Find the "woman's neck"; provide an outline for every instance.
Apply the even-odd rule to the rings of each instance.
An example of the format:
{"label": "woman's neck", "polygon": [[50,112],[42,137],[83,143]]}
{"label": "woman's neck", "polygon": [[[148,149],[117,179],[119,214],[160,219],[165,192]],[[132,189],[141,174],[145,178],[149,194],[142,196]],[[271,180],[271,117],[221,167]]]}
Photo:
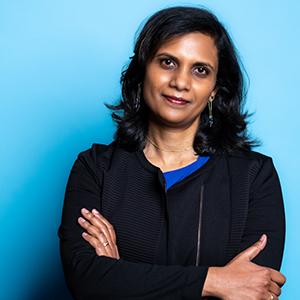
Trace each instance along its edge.
{"label": "woman's neck", "polygon": [[148,160],[153,164],[161,168],[163,172],[179,168],[187,165],[191,163],[197,159],[197,155],[193,149],[193,145],[195,134],[197,129],[196,125],[185,128],[167,128],[150,122],[149,124],[146,145],[144,149],[144,153]]}

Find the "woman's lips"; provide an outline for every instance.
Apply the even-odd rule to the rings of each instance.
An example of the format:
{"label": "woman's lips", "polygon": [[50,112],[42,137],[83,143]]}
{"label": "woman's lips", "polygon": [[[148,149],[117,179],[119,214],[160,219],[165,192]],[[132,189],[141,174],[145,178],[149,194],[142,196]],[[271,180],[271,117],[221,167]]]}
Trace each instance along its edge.
{"label": "woman's lips", "polygon": [[172,103],[173,104],[181,105],[185,105],[187,104],[191,102],[183,98],[173,97],[175,96],[164,95],[164,96],[168,102]]}

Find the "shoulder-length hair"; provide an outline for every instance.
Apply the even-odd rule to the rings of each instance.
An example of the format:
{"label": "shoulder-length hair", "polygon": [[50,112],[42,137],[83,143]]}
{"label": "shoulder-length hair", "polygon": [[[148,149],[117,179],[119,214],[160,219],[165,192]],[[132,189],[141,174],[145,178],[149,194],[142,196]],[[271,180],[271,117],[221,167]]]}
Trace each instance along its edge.
{"label": "shoulder-length hair", "polygon": [[218,54],[219,65],[216,82],[217,93],[213,102],[213,114],[214,122],[212,127],[209,126],[208,117],[208,106],[202,111],[199,127],[195,136],[193,147],[196,153],[209,155],[219,151],[248,150],[257,145],[256,141],[249,138],[247,132],[247,119],[250,115],[242,110],[245,93],[245,84],[240,61],[232,41],[228,33],[215,15],[205,9],[192,7],[178,6],[160,10],[150,17],[142,29],[137,38],[134,49],[134,53],[127,68],[122,73],[121,79],[122,89],[122,98],[117,105],[106,105],[113,111],[112,118],[117,124],[115,135],[116,142],[130,151],[140,150],[144,148],[148,129],[148,108],[145,103],[140,92],[144,79],[147,62],[153,58],[158,49],[166,42],[175,37],[194,32],[198,32],[208,35],[214,39]]}

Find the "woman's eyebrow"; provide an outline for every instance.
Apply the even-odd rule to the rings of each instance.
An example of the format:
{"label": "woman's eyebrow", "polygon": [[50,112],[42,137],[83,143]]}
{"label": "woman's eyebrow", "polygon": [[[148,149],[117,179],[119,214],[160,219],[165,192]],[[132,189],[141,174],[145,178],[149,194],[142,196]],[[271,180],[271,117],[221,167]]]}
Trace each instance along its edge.
{"label": "woman's eyebrow", "polygon": [[[165,56],[170,58],[175,61],[175,62],[179,64],[179,59],[172,55],[166,52],[163,52],[156,55],[156,57],[158,57]],[[216,70],[215,69],[210,63],[201,61],[196,61],[198,62],[193,63],[194,68],[196,66],[206,66],[212,69],[212,70]]]}

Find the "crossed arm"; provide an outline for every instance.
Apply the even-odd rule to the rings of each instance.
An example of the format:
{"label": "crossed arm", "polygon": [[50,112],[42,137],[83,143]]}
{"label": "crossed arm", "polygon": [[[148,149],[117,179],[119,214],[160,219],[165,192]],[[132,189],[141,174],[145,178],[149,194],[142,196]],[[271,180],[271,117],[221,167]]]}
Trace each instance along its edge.
{"label": "crossed arm", "polygon": [[[267,236],[263,234],[260,240],[239,254],[224,267],[210,267],[205,282],[202,292],[202,296],[214,296],[223,299],[278,299],[281,293],[281,288],[285,282],[285,277],[279,272],[271,268],[263,267],[251,262],[265,247],[267,242]],[[84,208],[81,210],[82,216],[78,218],[78,222],[85,230],[81,236],[95,249],[98,256],[105,256],[120,260],[116,239],[116,234],[112,225],[94,208],[91,212]]]}
{"label": "crossed arm", "polygon": [[[273,269],[272,264],[278,268],[280,259],[275,259],[276,263],[268,258],[271,249],[278,249],[274,243],[280,234],[271,226],[265,231],[269,237],[269,241],[265,238],[243,251],[225,266],[221,267],[187,266],[164,266],[130,262],[123,259],[119,255],[117,244],[117,233],[109,222],[104,217],[92,210],[93,207],[99,210],[99,203],[100,187],[91,170],[91,164],[87,167],[87,162],[81,157],[74,164],[67,186],[61,225],[59,231],[61,255],[66,279],[69,288],[75,299],[81,300],[104,299],[137,299],[170,299],[174,300],[189,299],[198,299],[202,296],[215,296],[226,300],[243,299],[277,299],[280,294],[285,278],[281,273]],[[279,180],[272,174],[272,165],[268,164],[267,173],[256,180],[255,190],[263,190],[262,198],[254,197],[252,204],[253,217],[258,217],[261,225],[265,216],[257,216],[255,205],[265,205],[265,198],[273,199],[270,207],[264,207],[264,211],[274,219],[278,218],[274,212],[281,211],[280,207],[273,207],[274,203],[280,203],[280,199],[271,195],[268,186]],[[251,245],[258,234],[249,222],[247,230],[250,234],[242,242],[246,245]],[[260,253],[269,253],[263,257],[265,263],[255,259],[263,256],[255,257]],[[267,252],[263,250],[267,244],[272,245]],[[81,213],[85,222],[78,220]],[[87,208],[88,212],[80,211],[83,207]],[[282,242],[281,238],[280,246],[278,252],[281,252]],[[268,265],[272,268],[261,266],[257,264]],[[87,235],[81,235],[84,228]],[[269,219],[263,223],[270,224]]]}

